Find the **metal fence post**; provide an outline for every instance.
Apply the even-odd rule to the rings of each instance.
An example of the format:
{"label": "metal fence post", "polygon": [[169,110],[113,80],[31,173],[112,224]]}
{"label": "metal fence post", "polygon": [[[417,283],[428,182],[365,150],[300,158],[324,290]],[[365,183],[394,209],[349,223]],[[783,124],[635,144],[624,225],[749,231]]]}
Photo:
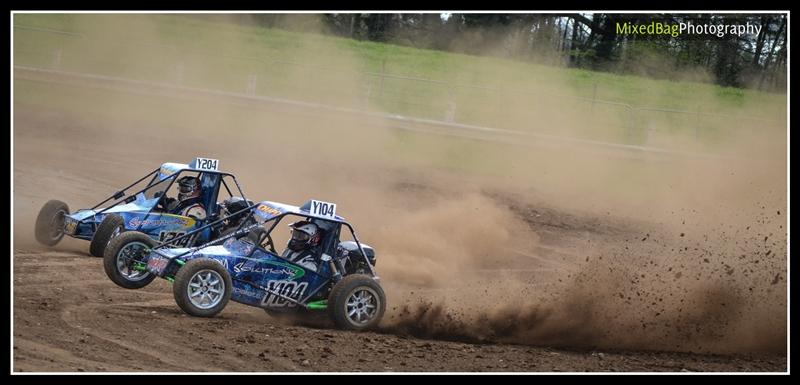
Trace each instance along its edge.
{"label": "metal fence post", "polygon": [[184,66],[183,62],[178,62],[175,67],[175,72],[176,84],[182,85],[184,80]]}
{"label": "metal fence post", "polygon": [[637,108],[630,106],[628,107],[629,113],[629,120],[628,137],[629,143],[634,143],[635,127],[635,121]]}
{"label": "metal fence post", "polygon": [[497,90],[497,97],[496,99],[497,107],[498,112],[503,106],[505,99],[504,87],[500,86]]}
{"label": "metal fence post", "polygon": [[700,121],[701,115],[700,110],[700,106],[698,106],[697,109],[697,120],[696,120],[694,133],[695,139],[699,139]]}
{"label": "metal fence post", "polygon": [[379,87],[379,96],[382,97],[383,95],[383,88],[385,69],[386,59],[384,58],[382,62],[381,73],[381,77]]}
{"label": "metal fence post", "polygon": [[253,73],[252,73],[248,75],[248,79],[246,91],[249,94],[253,95],[256,93],[257,85],[257,75]]}
{"label": "metal fence post", "polygon": [[373,82],[369,81],[366,86],[366,90],[363,105],[364,103],[364,109],[369,109],[370,105],[370,100],[372,88],[372,83]]}
{"label": "metal fence post", "polygon": [[651,146],[656,145],[655,141],[657,137],[658,131],[657,125],[653,122],[649,122],[646,127],[644,124],[641,128],[645,135],[644,136],[645,138],[642,144],[644,145]]}
{"label": "metal fence post", "polygon": [[447,109],[445,115],[445,120],[448,122],[454,122],[455,119],[456,109],[457,106],[455,100],[453,87],[448,87],[448,98]]}
{"label": "metal fence post", "polygon": [[61,68],[62,54],[62,49],[58,48],[54,51],[53,64],[54,69],[59,69]]}

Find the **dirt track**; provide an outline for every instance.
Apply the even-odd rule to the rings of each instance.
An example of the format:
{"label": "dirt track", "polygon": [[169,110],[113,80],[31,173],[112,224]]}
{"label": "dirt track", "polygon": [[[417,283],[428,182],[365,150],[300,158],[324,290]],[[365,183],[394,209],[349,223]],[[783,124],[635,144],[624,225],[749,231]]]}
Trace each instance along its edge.
{"label": "dirt track", "polygon": [[236,304],[231,305],[218,317],[210,320],[188,317],[175,306],[168,282],[160,281],[141,291],[130,292],[114,287],[104,275],[100,261],[85,254],[28,250],[15,252],[14,358],[16,371],[379,371],[754,371],[782,371],[787,363],[783,357],[738,357],[676,353],[593,351],[563,350],[515,345],[475,344],[420,339],[389,334],[356,333],[281,324],[258,310]]}
{"label": "dirt track", "polygon": [[[196,152],[223,159],[234,157],[236,147],[230,144],[197,142],[190,139],[142,148],[109,144],[130,141],[140,134],[157,136],[160,128],[129,130],[124,126],[112,128],[68,119],[55,112],[30,110],[18,105],[15,115],[13,303],[14,371],[481,371],[785,371],[787,363],[780,344],[739,350],[718,343],[725,337],[710,336],[700,327],[686,335],[700,342],[711,339],[729,354],[687,353],[700,350],[691,345],[675,345],[676,352],[664,351],[677,336],[651,336],[665,341],[621,341],[615,346],[616,338],[565,328],[553,332],[528,335],[520,333],[531,326],[523,316],[498,318],[460,330],[452,327],[468,325],[470,318],[452,320],[447,310],[440,319],[431,315],[440,310],[426,298],[419,300],[413,292],[426,283],[416,272],[384,273],[386,282],[393,276],[407,280],[388,288],[389,301],[397,300],[380,333],[350,333],[317,326],[299,325],[269,317],[260,310],[232,303],[214,320],[186,317],[174,303],[168,281],[158,280],[143,290],[129,291],[117,287],[105,277],[100,259],[88,256],[88,243],[67,239],[50,250],[32,242],[33,219],[41,204],[51,198],[64,199],[74,211],[162,161],[178,161]],[[543,204],[528,202],[513,193],[483,190],[477,199],[489,201],[511,212],[536,231],[536,239],[528,249],[504,253],[503,268],[516,272],[519,282],[532,282],[539,292],[564,280],[590,274],[577,266],[606,254],[587,251],[589,244],[601,243],[604,251],[646,243],[659,227],[606,216],[563,212]],[[409,183],[393,183],[399,200],[435,201],[435,197],[446,193],[413,178]],[[237,171],[247,193],[267,194],[248,181],[257,179],[254,171]],[[679,247],[683,234],[672,239],[663,238],[649,250]],[[279,190],[269,196],[275,200],[297,201],[288,190]],[[442,289],[463,293],[476,289],[467,283]],[[471,267],[477,270],[498,266],[489,260]],[[785,279],[778,274],[774,290],[785,290]],[[703,327],[714,328],[730,320],[724,317]],[[299,185],[304,197],[313,186]],[[367,216],[353,221],[363,229]],[[244,170],[246,162],[227,163]],[[786,251],[779,241],[775,253]],[[124,175],[113,170],[124,167]]]}

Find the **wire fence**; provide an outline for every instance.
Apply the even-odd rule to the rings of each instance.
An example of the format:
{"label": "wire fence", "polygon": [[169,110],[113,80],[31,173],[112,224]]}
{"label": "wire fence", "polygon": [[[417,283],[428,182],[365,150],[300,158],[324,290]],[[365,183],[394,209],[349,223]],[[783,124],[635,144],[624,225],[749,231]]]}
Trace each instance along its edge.
{"label": "wire fence", "polygon": [[591,97],[581,97],[550,90],[533,90],[465,84],[394,74],[386,71],[386,60],[382,62],[380,72],[358,71],[267,57],[249,57],[145,43],[125,43],[124,50],[93,44],[95,37],[73,32],[27,26],[15,25],[17,33],[46,34],[50,38],[37,40],[37,46],[14,44],[15,64],[58,70],[122,77],[260,96],[279,97],[433,120],[562,135],[627,144],[652,145],[658,142],[660,135],[682,134],[699,141],[717,139],[731,129],[754,130],[786,127],[785,116],[775,119],[760,117],[723,114],[699,110],[686,110],[636,105],[597,98],[597,84],[593,84]]}

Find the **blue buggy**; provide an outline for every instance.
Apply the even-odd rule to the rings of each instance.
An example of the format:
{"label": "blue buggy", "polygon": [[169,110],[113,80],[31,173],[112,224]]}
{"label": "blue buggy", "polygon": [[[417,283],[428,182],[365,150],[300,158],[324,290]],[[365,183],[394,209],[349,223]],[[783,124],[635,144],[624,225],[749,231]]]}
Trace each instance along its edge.
{"label": "blue buggy", "polygon": [[[35,226],[35,235],[38,242],[48,246],[54,246],[66,235],[76,238],[90,241],[90,254],[101,258],[109,241],[124,231],[139,231],[161,242],[170,242],[177,246],[192,245],[196,242],[203,243],[216,238],[239,225],[236,217],[212,227],[204,227],[205,223],[213,222],[220,216],[226,216],[231,210],[236,211],[253,203],[246,200],[235,176],[218,170],[218,159],[196,158],[190,164],[165,163],[130,185],[118,191],[93,207],[71,213],[66,203],[56,200],[49,200],[39,212]],[[200,194],[197,200],[205,207],[206,217],[201,219],[172,212],[168,204],[171,199],[167,194],[178,179],[188,175],[200,180]],[[221,203],[217,203],[222,187],[228,198]],[[202,231],[192,233],[191,238],[181,236],[202,227]],[[237,193],[231,192],[231,186],[235,186]]]}
{"label": "blue buggy", "polygon": [[[270,201],[258,202],[232,215],[246,214],[246,219],[231,233],[209,243],[190,248],[177,248],[166,243],[157,244],[149,237],[139,232],[127,232],[111,241],[104,257],[104,267],[109,278],[119,286],[134,289],[146,286],[157,276],[172,282],[175,301],[183,311],[194,316],[211,317],[223,310],[229,300],[262,308],[269,314],[326,311],[338,327],[351,330],[363,330],[375,327],[383,316],[385,309],[385,295],[374,268],[375,256],[373,248],[359,241],[352,226],[341,217],[335,214],[336,204],[312,200],[299,207]],[[319,264],[316,268],[298,264],[282,257],[276,249],[271,234],[278,224],[289,216],[316,223],[324,231],[315,257]],[[345,228],[352,240],[343,241],[341,237]],[[190,238],[194,233],[203,231],[202,227],[183,235]]]}

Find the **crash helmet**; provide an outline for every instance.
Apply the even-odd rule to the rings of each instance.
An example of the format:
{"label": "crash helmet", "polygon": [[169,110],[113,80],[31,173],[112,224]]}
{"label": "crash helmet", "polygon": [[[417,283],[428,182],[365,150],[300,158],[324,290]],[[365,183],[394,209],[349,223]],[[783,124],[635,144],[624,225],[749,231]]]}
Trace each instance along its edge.
{"label": "crash helmet", "polygon": [[178,200],[182,202],[188,199],[199,197],[201,193],[201,189],[200,185],[201,183],[199,178],[191,176],[184,176],[178,180],[178,187],[179,191],[178,196]]}
{"label": "crash helmet", "polygon": [[289,226],[292,230],[292,236],[288,243],[288,248],[294,251],[299,251],[319,245],[321,238],[321,231],[317,225],[308,221],[300,221],[290,224]]}

